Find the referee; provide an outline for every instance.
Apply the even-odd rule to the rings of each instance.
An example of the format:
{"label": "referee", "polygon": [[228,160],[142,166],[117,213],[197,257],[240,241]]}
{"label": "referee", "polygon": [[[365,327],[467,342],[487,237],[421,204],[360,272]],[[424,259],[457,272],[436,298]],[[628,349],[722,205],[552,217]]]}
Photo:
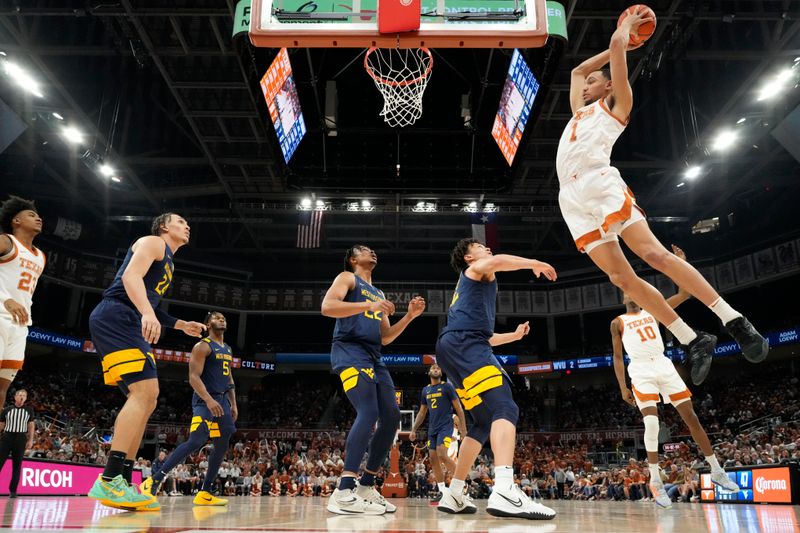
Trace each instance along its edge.
{"label": "referee", "polygon": [[32,447],[35,429],[33,408],[24,405],[27,399],[27,392],[24,388],[15,392],[14,398],[15,402],[13,406],[6,407],[0,415],[0,465],[1,471],[9,454],[11,454],[13,467],[9,488],[10,498],[17,498],[16,494],[21,472],[21,468],[25,450]]}

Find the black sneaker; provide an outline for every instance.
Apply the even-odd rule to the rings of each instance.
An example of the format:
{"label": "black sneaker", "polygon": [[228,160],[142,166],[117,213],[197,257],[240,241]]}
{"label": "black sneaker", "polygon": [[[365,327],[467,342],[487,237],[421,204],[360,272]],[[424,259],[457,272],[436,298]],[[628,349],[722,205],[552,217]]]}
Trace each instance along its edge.
{"label": "black sneaker", "polygon": [[739,317],[727,323],[724,327],[727,331],[736,341],[740,347],[743,355],[748,362],[755,363],[759,363],[765,360],[769,352],[769,346],[767,341],[754,327],[745,317]]}
{"label": "black sneaker", "polygon": [[710,370],[713,355],[717,340],[716,336],[701,331],[697,331],[697,337],[687,346],[684,349],[686,353],[686,362],[691,365],[691,378],[694,385],[700,385],[706,378]]}
{"label": "black sneaker", "polygon": [[440,502],[442,498],[442,493],[440,492],[434,496],[430,498],[430,503],[432,504]]}
{"label": "black sneaker", "polygon": [[14,499],[17,498],[17,493],[13,492],[11,493],[10,493],[9,497],[10,499]]}

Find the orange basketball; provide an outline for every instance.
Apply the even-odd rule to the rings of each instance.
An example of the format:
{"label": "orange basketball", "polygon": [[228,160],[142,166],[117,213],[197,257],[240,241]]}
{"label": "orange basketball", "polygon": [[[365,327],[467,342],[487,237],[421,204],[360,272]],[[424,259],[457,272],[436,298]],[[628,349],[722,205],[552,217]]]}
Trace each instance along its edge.
{"label": "orange basketball", "polygon": [[637,31],[630,33],[630,45],[636,46],[641,44],[648,40],[652,35],[656,27],[656,19],[655,14],[651,8],[642,4],[637,4],[629,7],[621,14],[618,20],[617,27],[619,27],[623,21],[628,15],[637,13],[642,14],[646,14],[653,18],[653,22],[646,22],[640,25]]}

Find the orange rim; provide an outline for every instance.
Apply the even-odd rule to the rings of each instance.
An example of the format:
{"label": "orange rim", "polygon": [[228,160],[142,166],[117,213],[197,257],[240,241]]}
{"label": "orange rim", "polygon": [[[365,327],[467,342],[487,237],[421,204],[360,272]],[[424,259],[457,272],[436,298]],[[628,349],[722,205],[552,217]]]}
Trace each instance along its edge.
{"label": "orange rim", "polygon": [[432,69],[433,63],[433,57],[430,51],[427,47],[419,48],[427,54],[430,60],[427,69],[423,74],[416,78],[411,80],[397,81],[387,79],[381,77],[375,73],[373,68],[369,62],[369,57],[378,47],[371,47],[365,55],[364,62],[365,69],[368,73],[375,81],[384,85],[396,87],[416,84],[427,78]]}

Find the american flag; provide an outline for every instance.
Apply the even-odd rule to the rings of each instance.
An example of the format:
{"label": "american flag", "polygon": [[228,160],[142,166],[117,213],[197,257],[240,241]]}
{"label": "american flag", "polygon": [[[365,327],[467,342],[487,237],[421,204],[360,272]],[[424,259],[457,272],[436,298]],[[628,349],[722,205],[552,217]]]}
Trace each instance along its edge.
{"label": "american flag", "polygon": [[299,216],[297,230],[297,235],[296,248],[320,248],[320,242],[322,219],[324,211],[319,209],[300,211]]}

